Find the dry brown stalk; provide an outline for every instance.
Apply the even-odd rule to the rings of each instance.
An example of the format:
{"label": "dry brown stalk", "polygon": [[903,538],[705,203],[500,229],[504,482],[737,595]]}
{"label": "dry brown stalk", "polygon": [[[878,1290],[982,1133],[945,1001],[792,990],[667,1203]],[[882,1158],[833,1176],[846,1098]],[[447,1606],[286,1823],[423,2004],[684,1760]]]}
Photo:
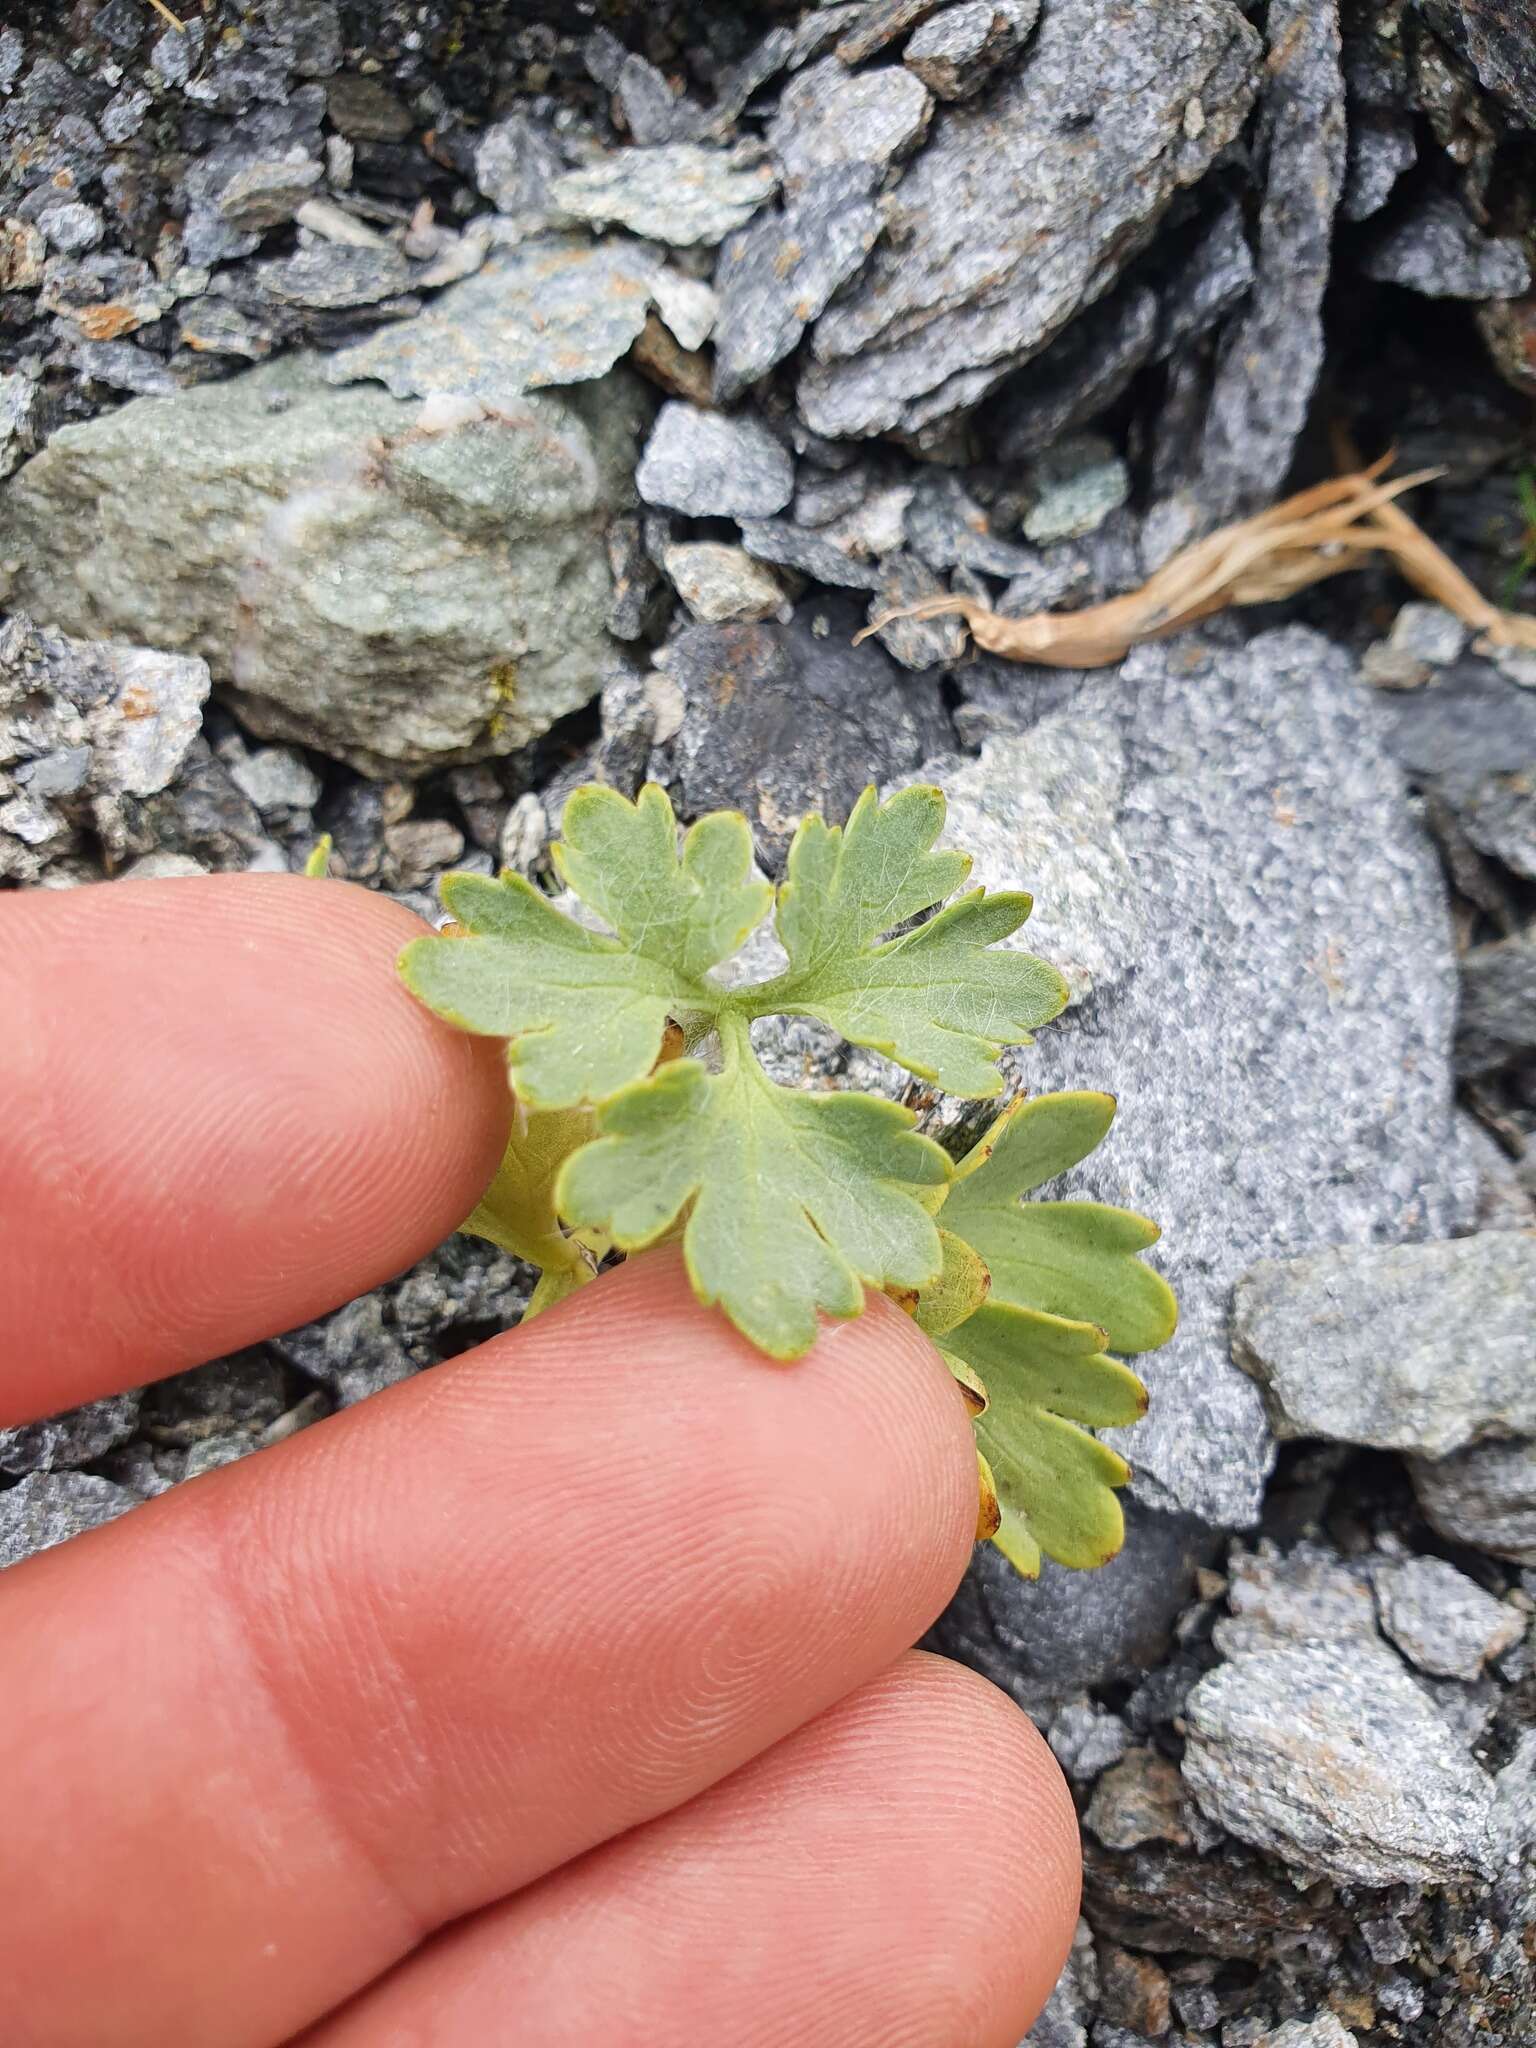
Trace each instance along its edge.
{"label": "dry brown stalk", "polygon": [[185,34],[187,30],[186,25],[171,9],[165,0],[149,0],[149,5],[180,33]]}
{"label": "dry brown stalk", "polygon": [[978,647],[1009,659],[1074,669],[1114,665],[1136,644],[1179,632],[1223,608],[1275,602],[1382,553],[1396,560],[1405,578],[1498,645],[1536,648],[1536,618],[1503,611],[1484,597],[1395,501],[1404,493],[1441,473],[1428,469],[1388,482],[1379,481],[1391,457],[1300,491],[1258,515],[1220,529],[1179,551],[1134,592],[1083,610],[1004,617],[969,595],[935,596],[884,614],[856,637],[863,639],[894,619],[961,615]]}

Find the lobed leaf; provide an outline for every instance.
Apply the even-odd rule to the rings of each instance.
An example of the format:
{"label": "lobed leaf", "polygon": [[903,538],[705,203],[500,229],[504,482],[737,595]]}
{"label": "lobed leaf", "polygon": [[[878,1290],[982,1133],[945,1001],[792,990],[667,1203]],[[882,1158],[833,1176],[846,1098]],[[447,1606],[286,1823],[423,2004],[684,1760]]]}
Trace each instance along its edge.
{"label": "lobed leaf", "polygon": [[1066,1093],[1027,1101],[1005,1114],[961,1165],[943,1206],[943,1224],[973,1247],[992,1275],[992,1300],[1056,1317],[1085,1320],[1101,1327],[1110,1349],[1133,1354],[1157,1348],[1170,1337],[1177,1323],[1177,1304],[1166,1282],[1136,1256],[1159,1240],[1158,1226],[1132,1212],[1092,1202],[1021,1202],[1020,1198],[1084,1158],[1101,1139],[1115,1113],[1112,1097]]}
{"label": "lobed leaf", "polygon": [[946,816],[941,792],[920,786],[900,792],[881,806],[868,788],[842,830],[813,817],[803,822],[791,846],[776,924],[790,964],[774,981],[744,993],[753,1016],[780,1012],[815,1016],[853,1043],[880,1051],[951,1093],[988,1098],[1003,1087],[995,1062],[1004,1044],[1029,1043],[1031,1030],[1058,1014],[1067,1000],[1067,987],[1057,971],[1030,955],[989,950],[1026,921],[1032,900],[1022,893],[973,891],[910,930],[876,945],[882,933],[940,902],[970,871],[966,856],[931,851]]}
{"label": "lobed leaf", "polygon": [[595,1118],[590,1110],[531,1111],[521,1102],[516,1105],[508,1143],[497,1172],[461,1228],[542,1269],[542,1277],[525,1316],[530,1317],[594,1276],[597,1264],[585,1248],[562,1230],[556,1209],[555,1184],[564,1161],[594,1136]]}
{"label": "lobed leaf", "polygon": [[910,1111],[855,1092],[812,1096],[772,1084],[746,1053],[715,1076],[694,1059],[678,1060],[613,1098],[600,1112],[601,1137],[566,1163],[559,1180],[559,1209],[570,1223],[606,1230],[621,1249],[638,1250],[666,1233],[686,1211],[683,1250],[695,1290],[706,1304],[718,1302],[738,1328],[761,1349],[782,1360],[802,1354],[815,1340],[817,1311],[851,1317],[863,1308],[862,1285],[922,1288],[942,1265],[938,1231],[914,1191],[947,1179],[950,1165],[939,1147],[913,1131]]}
{"label": "lobed leaf", "polygon": [[973,1423],[979,1449],[994,1484],[1000,1515],[994,1540],[1022,1574],[1038,1575],[1042,1553],[1071,1568],[1088,1569],[1109,1561],[1123,1543],[1123,1516],[1114,1492],[1130,1478],[1129,1466],[1110,1448],[1084,1428],[1130,1424],[1145,1414],[1147,1396],[1141,1382],[1127,1367],[1103,1354],[1104,1332],[1092,1325],[989,1302],[946,1338],[946,1345],[987,1388],[987,1408]]}

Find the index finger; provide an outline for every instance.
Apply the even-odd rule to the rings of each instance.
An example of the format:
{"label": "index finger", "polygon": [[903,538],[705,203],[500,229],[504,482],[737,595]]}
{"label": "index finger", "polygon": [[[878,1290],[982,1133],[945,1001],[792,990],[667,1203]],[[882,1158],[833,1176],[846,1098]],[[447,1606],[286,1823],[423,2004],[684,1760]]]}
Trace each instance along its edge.
{"label": "index finger", "polygon": [[422,926],[404,907],[344,884],[267,875],[118,883],[10,898],[0,912],[0,1298],[8,1303],[9,1355],[0,1369],[0,1426],[168,1374],[302,1322],[380,1283],[431,1249],[465,1217],[493,1172],[505,1138],[510,1103],[498,1048],[451,1031],[419,1007],[397,981],[395,955]]}

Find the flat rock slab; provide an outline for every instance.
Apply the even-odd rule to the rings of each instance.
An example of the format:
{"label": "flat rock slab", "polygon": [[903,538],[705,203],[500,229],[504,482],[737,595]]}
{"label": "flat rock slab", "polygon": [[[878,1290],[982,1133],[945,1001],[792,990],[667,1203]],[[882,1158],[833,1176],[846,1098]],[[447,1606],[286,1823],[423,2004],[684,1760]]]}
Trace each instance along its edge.
{"label": "flat rock slab", "polygon": [[1130,9],[1115,0],[1054,0],[1015,73],[982,98],[939,110],[925,147],[887,200],[888,234],[862,280],[817,322],[811,338],[816,360],[800,383],[800,404],[815,431],[836,437],[916,430],[977,399],[1007,372],[1040,350],[1080,308],[1098,298],[1145,240],[1177,189],[1194,182],[1242,126],[1257,80],[1258,38],[1230,0],[1151,0]]}
{"label": "flat rock slab", "polygon": [[1439,1459],[1485,1438],[1536,1434],[1536,1234],[1487,1232],[1446,1242],[1379,1248],[1346,1245],[1294,1260],[1265,1262],[1245,1276],[1234,1305],[1234,1355],[1262,1386],[1272,1426],[1283,1437],[1319,1437]]}
{"label": "flat rock slab", "polygon": [[557,177],[550,186],[550,201],[560,212],[601,225],[616,223],[641,236],[672,245],[714,244],[745,224],[776,188],[778,177],[771,164],[705,145],[687,142],[619,150],[603,161]]}
{"label": "flat rock slab", "polygon": [[1444,1885],[1474,1881],[1489,1874],[1493,1786],[1395,1656],[1377,1645],[1297,1646],[1237,1657],[1204,1679],[1186,1702],[1187,1739],[1183,1779],[1209,1817],[1244,1841],[1278,1855],[1300,1872],[1365,1886]]}
{"label": "flat rock slab", "polygon": [[794,487],[794,463],[784,447],[758,419],[735,418],[672,399],[661,407],[635,477],[640,496],[648,503],[699,517],[761,518],[778,512],[789,503]]}

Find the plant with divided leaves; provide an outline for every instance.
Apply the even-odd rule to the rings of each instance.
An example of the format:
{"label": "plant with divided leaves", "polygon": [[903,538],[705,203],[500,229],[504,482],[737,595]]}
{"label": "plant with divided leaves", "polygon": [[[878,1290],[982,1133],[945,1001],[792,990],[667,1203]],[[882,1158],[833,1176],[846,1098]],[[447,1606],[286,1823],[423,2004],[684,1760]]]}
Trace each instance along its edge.
{"label": "plant with divided leaves", "polygon": [[[585,1285],[607,1258],[678,1238],[694,1290],[770,1357],[789,1361],[813,1344],[819,1315],[856,1316],[870,1286],[893,1295],[938,1343],[974,1414],[981,1485],[980,1530],[1031,1576],[1044,1554],[1077,1568],[1107,1562],[1124,1536],[1116,1493],[1129,1469],[1090,1429],[1132,1423],[1146,1410],[1142,1382],[1108,1353],[1152,1350],[1171,1334],[1176,1312],[1168,1287],[1138,1257],[1159,1235],[1144,1217],[1090,1202],[1023,1200],[1076,1164],[1104,1137],[1115,1109],[1111,1097],[1075,1092],[1013,1103],[957,1166],[903,1105],[862,1093],[785,1088],[769,1078],[752,1049],[752,1023],[777,1013],[813,1018],[954,1095],[991,1099],[1003,1091],[997,1056],[1064,1008],[1066,984],[1044,961],[997,947],[1026,921],[1030,897],[963,887],[970,858],[937,848],[946,806],[936,787],[907,788],[883,804],[867,789],[842,829],[808,816],[795,834],[781,886],[754,878],[750,829],[738,813],[712,813],[680,837],[666,793],[649,784],[635,802],[595,785],[569,798],[554,862],[562,879],[606,930],[575,921],[523,877],[450,876],[442,890],[453,924],[406,947],[401,972],[415,995],[458,1028],[504,1039],[517,1111],[502,1167],[465,1226],[541,1269],[529,1315]],[[786,965],[772,978],[745,986],[718,973],[771,910]]]}

